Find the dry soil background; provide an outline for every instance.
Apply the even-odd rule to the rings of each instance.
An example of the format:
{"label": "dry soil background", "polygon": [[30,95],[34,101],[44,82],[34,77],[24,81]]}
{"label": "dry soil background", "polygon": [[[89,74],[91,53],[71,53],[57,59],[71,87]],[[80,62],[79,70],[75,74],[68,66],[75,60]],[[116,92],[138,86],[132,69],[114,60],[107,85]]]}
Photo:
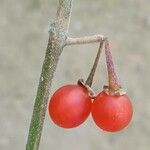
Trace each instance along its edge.
{"label": "dry soil background", "polygon": [[[134,116],[131,125],[123,131],[115,134],[106,133],[96,127],[90,117],[83,126],[70,130],[66,130],[56,127],[50,120],[47,112],[40,147],[41,150],[129,150],[149,150],[150,144],[150,94],[149,90],[150,80],[150,71],[149,67],[150,59],[150,0],[74,0],[73,10],[69,32],[69,36],[78,36],[89,35],[99,33],[106,35],[110,38],[112,50],[117,70],[121,83],[126,89],[132,100],[134,107]],[[57,7],[57,0],[0,0],[0,89],[0,150],[23,150],[25,147],[32,110],[42,64],[44,58],[48,35],[48,24],[50,20],[54,18]],[[69,47],[65,48],[58,65],[53,82],[52,93],[59,87],[68,83],[75,83],[79,77],[86,78],[89,71],[98,46],[96,43],[89,45],[84,45]],[[103,53],[102,55],[93,87],[97,93],[100,91],[107,78]]]}

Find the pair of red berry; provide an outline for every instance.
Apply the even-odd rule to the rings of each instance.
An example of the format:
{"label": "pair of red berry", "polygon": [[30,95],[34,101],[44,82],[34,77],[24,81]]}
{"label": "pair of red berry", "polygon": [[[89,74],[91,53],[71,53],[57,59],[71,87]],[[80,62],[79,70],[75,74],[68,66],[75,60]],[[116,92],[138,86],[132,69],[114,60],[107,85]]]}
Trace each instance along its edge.
{"label": "pair of red berry", "polygon": [[126,94],[121,92],[121,88],[117,81],[117,80],[109,48],[108,42],[106,39],[105,44],[105,50],[107,66],[108,70],[109,82],[109,86],[104,86],[104,90],[94,97],[89,94],[89,90],[86,85],[80,82],[76,85],[72,84],[73,85],[67,85],[60,88],[54,93],[50,101],[49,106],[49,112],[50,116],[54,123],[61,127],[66,128],[73,128],[78,126],[84,122],[91,112],[92,116],[92,117],[97,126],[106,131],[113,132],[119,131],[124,128],[128,125],[132,117],[133,109],[132,110],[132,105],[129,98]]}

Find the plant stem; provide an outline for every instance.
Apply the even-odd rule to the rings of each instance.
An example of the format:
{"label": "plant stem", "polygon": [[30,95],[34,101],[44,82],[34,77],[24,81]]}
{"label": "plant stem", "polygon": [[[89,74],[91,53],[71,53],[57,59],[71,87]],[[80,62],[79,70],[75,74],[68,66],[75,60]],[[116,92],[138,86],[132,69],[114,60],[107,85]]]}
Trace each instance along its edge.
{"label": "plant stem", "polygon": [[41,74],[39,84],[35,101],[34,108],[31,121],[28,138],[26,146],[26,150],[38,150],[44,121],[47,107],[47,103],[49,95],[51,85],[53,77],[59,58],[60,55],[66,42],[67,36],[66,38],[66,33],[68,29],[71,12],[72,0],[59,0],[59,2],[57,14],[57,18],[56,22],[52,23],[50,26],[49,36],[48,45],[46,51],[45,59],[43,65]]}
{"label": "plant stem", "polygon": [[114,91],[119,89],[120,87],[119,83],[118,82],[117,76],[114,68],[114,65],[111,52],[110,51],[109,43],[107,37],[105,40],[105,50],[106,60],[108,73],[109,87],[110,89],[114,90]]}
{"label": "plant stem", "polygon": [[93,80],[95,73],[98,63],[100,56],[102,50],[103,44],[104,41],[101,41],[100,44],[96,57],[93,65],[89,75],[86,81],[85,80],[85,84],[89,86],[90,88],[92,86]]}
{"label": "plant stem", "polygon": [[56,21],[59,26],[59,27],[63,28],[63,29],[67,34],[69,26],[70,22],[70,17],[72,9],[72,6],[73,0],[59,0],[59,4],[57,10]]}
{"label": "plant stem", "polygon": [[87,36],[75,38],[67,38],[66,43],[66,45],[70,45],[83,44],[87,44],[92,43],[99,42],[103,41],[104,37],[103,35],[98,35],[100,34],[97,35]]}

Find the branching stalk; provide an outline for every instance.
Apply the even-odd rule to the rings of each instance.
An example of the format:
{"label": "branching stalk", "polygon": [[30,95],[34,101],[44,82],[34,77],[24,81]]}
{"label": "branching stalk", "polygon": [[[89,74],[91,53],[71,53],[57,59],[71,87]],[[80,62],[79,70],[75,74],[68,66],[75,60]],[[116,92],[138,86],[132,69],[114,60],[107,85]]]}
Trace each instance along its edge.
{"label": "branching stalk", "polygon": [[103,41],[105,37],[102,35],[91,35],[93,36],[89,36],[74,38],[67,38],[66,43],[66,45],[71,45],[82,44],[86,44],[99,42]]}

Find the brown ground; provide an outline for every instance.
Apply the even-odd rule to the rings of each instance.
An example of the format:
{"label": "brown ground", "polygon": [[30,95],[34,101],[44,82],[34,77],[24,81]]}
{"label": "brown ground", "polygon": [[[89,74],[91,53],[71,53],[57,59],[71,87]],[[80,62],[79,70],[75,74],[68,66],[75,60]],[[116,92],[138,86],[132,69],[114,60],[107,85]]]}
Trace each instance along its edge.
{"label": "brown ground", "polygon": [[[41,150],[118,150],[149,150],[150,144],[150,100],[149,102],[150,94],[149,90],[150,80],[149,81],[150,71],[149,67],[150,59],[150,8],[150,4],[149,0],[92,0],[74,0],[74,5],[69,32],[70,36],[80,36],[100,33],[109,37],[111,41],[111,46],[117,70],[122,84],[126,89],[132,100],[134,107],[134,116],[132,122],[128,128],[121,132],[114,134],[104,132],[96,127],[90,117],[87,122],[78,128],[70,130],[66,130],[56,127],[49,119],[47,113],[40,147]],[[23,150],[25,147],[32,110],[37,87],[42,64],[44,57],[48,36],[48,23],[55,15],[57,4],[57,0],[0,0],[0,82],[1,86],[0,95],[0,150]],[[62,85],[69,83],[75,83],[79,77],[86,78],[94,58],[98,44],[91,44],[93,45],[75,46],[65,48],[59,63],[53,82],[52,92]],[[93,87],[98,93],[101,89],[107,78],[103,54],[97,73]]]}

